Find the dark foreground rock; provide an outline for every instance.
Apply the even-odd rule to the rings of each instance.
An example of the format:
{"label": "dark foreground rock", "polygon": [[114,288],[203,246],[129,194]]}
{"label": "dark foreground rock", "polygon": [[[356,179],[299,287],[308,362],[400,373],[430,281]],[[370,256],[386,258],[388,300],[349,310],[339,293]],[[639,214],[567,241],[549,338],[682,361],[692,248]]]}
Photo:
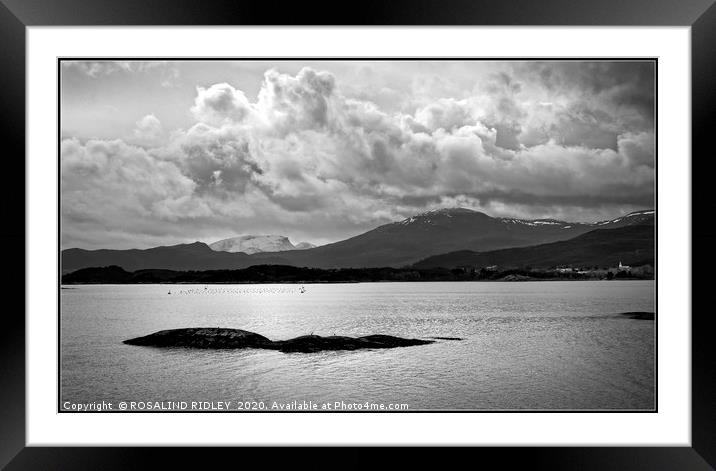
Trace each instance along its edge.
{"label": "dark foreground rock", "polygon": [[629,312],[621,313],[621,317],[622,315],[631,319],[648,320],[655,320],[655,312],[647,312],[637,311],[635,312]]}
{"label": "dark foreground rock", "polygon": [[126,340],[122,343],[133,345],[161,347],[185,347],[218,349],[237,348],[259,348],[272,345],[272,341],[267,338],[255,333],[238,329],[218,328],[184,328],[159,331],[146,336]]}
{"label": "dark foreground rock", "polygon": [[332,336],[324,337],[316,335],[307,335],[288,340],[274,341],[255,333],[238,329],[218,328],[185,328],[160,331],[146,336],[125,340],[124,344],[158,347],[183,347],[207,349],[228,349],[257,348],[275,350],[286,352],[314,352],[332,350],[348,350],[394,348],[428,344],[435,343],[431,340],[408,339],[386,335],[372,335],[361,337]]}

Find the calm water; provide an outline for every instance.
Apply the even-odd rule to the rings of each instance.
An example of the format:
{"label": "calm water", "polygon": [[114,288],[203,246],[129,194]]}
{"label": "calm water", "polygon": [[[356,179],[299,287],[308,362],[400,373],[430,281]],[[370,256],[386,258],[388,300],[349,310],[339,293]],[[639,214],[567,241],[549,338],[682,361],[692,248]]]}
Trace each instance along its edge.
{"label": "calm water", "polygon": [[[594,281],[590,282],[484,282],[384,283],[304,285],[307,292],[300,294],[298,285],[110,285],[80,286],[61,290],[61,401],[263,401],[267,404],[289,401],[403,403],[413,409],[650,409],[654,407],[654,322],[614,317],[622,311],[654,311],[654,281]],[[435,344],[387,350],[288,354],[262,350],[208,351],[185,349],[161,349],[124,345],[123,340],[170,328],[220,326],[253,331],[277,340],[306,334],[359,336],[377,333],[419,338],[435,336],[463,337],[464,341],[439,341]]]}

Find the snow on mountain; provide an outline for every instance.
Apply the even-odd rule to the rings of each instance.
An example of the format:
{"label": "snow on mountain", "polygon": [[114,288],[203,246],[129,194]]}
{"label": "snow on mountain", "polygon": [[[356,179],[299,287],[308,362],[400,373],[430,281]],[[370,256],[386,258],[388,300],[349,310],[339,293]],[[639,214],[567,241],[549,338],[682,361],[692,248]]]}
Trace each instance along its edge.
{"label": "snow on mountain", "polygon": [[214,251],[233,252],[243,252],[248,254],[252,254],[262,252],[278,252],[292,250],[301,250],[315,247],[311,244],[306,242],[302,242],[295,246],[290,241],[287,237],[279,235],[244,235],[221,240],[213,243],[208,246]]}
{"label": "snow on mountain", "polygon": [[[428,224],[435,224],[436,221],[462,216],[484,216],[490,218],[483,213],[465,208],[445,208],[432,210],[410,217],[398,222],[397,224],[406,225],[417,223]],[[571,227],[570,223],[554,219],[541,219],[529,220],[513,218],[493,218],[505,224],[510,224],[530,226],[544,226]]]}
{"label": "snow on mountain", "polygon": [[643,210],[633,212],[621,217],[609,220],[600,221],[590,224],[594,226],[615,225],[623,226],[626,225],[632,225],[639,224],[645,221],[652,220],[654,217],[654,210]]}
{"label": "snow on mountain", "polygon": [[427,211],[394,223],[394,224],[407,225],[415,223],[428,224],[433,224],[441,219],[452,218],[457,216],[474,214],[478,215],[482,213],[464,208],[441,208],[443,209],[438,209]]}
{"label": "snow on mountain", "polygon": [[499,220],[506,224],[517,224],[531,226],[553,226],[565,228],[572,228],[572,223],[552,219],[541,219],[529,220],[510,218],[499,218]]}
{"label": "snow on mountain", "polygon": [[308,242],[300,242],[296,244],[295,245],[295,249],[298,250],[304,250],[314,248],[317,246],[313,244]]}
{"label": "snow on mountain", "polygon": [[[582,223],[572,222],[568,222],[550,218],[536,219],[522,219],[506,217],[496,218],[493,219],[507,225],[538,227],[560,229],[571,229],[586,228],[601,226],[618,227],[637,224],[653,219],[654,210],[643,210],[633,212],[621,217],[609,220],[599,221],[591,223],[587,222]],[[464,208],[444,208],[440,209],[432,210],[409,217],[393,224],[406,226],[415,224],[430,225],[449,223],[448,218],[478,216],[490,217],[479,212]]]}

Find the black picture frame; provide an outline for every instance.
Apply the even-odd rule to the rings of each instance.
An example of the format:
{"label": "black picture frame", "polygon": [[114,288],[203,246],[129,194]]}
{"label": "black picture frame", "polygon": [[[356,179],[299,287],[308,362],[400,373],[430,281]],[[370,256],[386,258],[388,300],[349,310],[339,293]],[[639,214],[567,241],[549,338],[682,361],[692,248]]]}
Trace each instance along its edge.
{"label": "black picture frame", "polygon": [[[272,2],[215,0],[0,0],[0,89],[6,182],[1,186],[0,204],[3,226],[0,235],[5,252],[2,282],[15,302],[10,309],[6,301],[3,318],[0,365],[0,464],[8,469],[118,469],[150,467],[157,458],[163,467],[200,465],[203,469],[223,459],[234,459],[233,449],[123,448],[61,448],[25,447],[25,292],[14,288],[25,275],[25,209],[17,196],[25,193],[25,28],[29,26],[120,25],[457,25],[691,26],[692,122],[692,254],[698,254],[691,273],[682,274],[692,278],[692,447],[602,447],[494,448],[462,449],[460,455],[471,453],[470,461],[497,459],[501,466],[520,465],[553,469],[710,469],[716,467],[716,367],[711,348],[712,321],[707,309],[700,310],[709,279],[704,271],[713,265],[716,234],[708,225],[708,215],[714,214],[716,201],[707,190],[706,179],[713,175],[713,153],[708,147],[716,101],[716,7],[713,0],[602,0],[596,3],[584,0],[503,0],[499,2],[480,0],[396,0],[390,1],[368,0],[352,5],[320,1],[279,5]],[[354,468],[374,466],[363,448],[333,449],[334,459],[310,449],[293,449],[286,453],[270,453],[262,449],[251,451],[255,458],[270,460],[272,466],[297,466]],[[425,449],[412,449],[400,456],[404,460],[430,464],[445,463]],[[242,450],[242,465],[249,450]],[[685,158],[689,156],[663,156],[667,158]],[[688,316],[690,312],[672,314]]]}

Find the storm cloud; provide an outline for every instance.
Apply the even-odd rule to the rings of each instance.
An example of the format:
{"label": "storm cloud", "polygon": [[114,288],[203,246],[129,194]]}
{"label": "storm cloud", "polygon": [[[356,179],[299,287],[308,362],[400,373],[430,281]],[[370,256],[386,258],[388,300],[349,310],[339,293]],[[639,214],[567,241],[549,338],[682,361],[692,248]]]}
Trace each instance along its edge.
{"label": "storm cloud", "polygon": [[[267,65],[255,92],[244,91],[227,79],[193,86],[193,98],[185,103],[188,126],[168,130],[154,113],[136,117],[132,133],[111,139],[68,137],[61,142],[62,247],[145,247],[159,244],[214,239],[239,234],[280,233],[293,239],[323,243],[348,237],[379,225],[438,207],[461,206],[484,211],[494,216],[553,217],[570,220],[598,220],[653,206],[655,157],[654,70],[651,62],[569,62],[509,62],[480,64],[480,76],[439,77],[427,72],[412,81],[413,93],[406,93],[407,75],[421,71],[419,62],[401,75],[400,67],[386,68],[386,76],[395,76],[395,88],[346,80],[345,85],[326,63],[325,67],[302,67],[294,73],[281,72],[281,62]],[[77,66],[96,81],[99,75],[96,65]],[[364,62],[357,78],[369,76]],[[342,71],[352,64],[341,63]]]}

